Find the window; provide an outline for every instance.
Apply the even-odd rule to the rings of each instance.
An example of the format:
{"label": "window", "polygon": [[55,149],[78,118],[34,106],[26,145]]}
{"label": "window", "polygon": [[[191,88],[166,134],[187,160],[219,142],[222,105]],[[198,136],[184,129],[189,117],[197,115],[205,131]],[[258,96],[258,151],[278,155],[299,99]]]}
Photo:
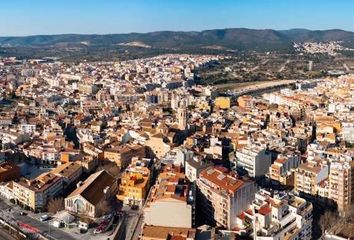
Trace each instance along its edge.
{"label": "window", "polygon": [[77,212],[80,212],[84,210],[84,204],[80,199],[76,199],[74,202],[76,209]]}

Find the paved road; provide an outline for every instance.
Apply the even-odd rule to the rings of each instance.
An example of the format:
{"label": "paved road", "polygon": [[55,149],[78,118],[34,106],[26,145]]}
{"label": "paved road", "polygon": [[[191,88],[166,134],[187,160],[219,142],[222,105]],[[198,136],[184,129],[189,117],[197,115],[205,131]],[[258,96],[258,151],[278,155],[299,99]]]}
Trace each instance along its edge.
{"label": "paved road", "polygon": [[141,213],[138,223],[136,225],[135,230],[132,237],[132,240],[138,240],[139,238],[140,233],[142,232],[142,228],[143,224],[144,215]]}
{"label": "paved road", "polygon": [[143,220],[143,213],[142,209],[138,210],[132,210],[128,207],[127,206],[124,210],[126,214],[125,216],[126,218],[125,223],[126,231],[126,235],[125,239],[128,240],[137,240],[139,235],[140,234]]}
{"label": "paved road", "polygon": [[[34,229],[38,229],[40,233],[46,236],[50,236],[51,238],[56,239],[75,240],[75,238],[74,238],[65,232],[59,229],[52,226],[46,222],[42,222],[29,216],[23,216],[19,215],[20,210],[17,209],[10,206],[5,203],[6,202],[1,201],[0,204],[0,213],[3,218],[8,222],[13,223],[17,222],[18,223],[22,223],[30,225],[30,227]],[[11,212],[7,211],[11,207]]]}
{"label": "paved road", "polygon": [[133,240],[133,238],[135,231],[137,225],[139,220],[140,215],[137,213],[127,213],[126,218],[126,240]]}
{"label": "paved road", "polygon": [[348,66],[348,65],[344,63],[343,66],[345,69],[345,70],[349,72],[351,70]]}
{"label": "paved road", "polygon": [[286,67],[286,65],[290,63],[292,61],[288,60],[283,64],[282,65],[278,71],[279,73],[284,71]]}
{"label": "paved road", "polygon": [[61,239],[70,240],[74,240],[75,238],[61,230],[52,226],[48,223],[37,220],[28,216],[22,216],[17,213],[15,213],[14,216],[15,219],[27,224],[28,224],[38,229],[39,229],[42,234],[47,234],[55,239]]}

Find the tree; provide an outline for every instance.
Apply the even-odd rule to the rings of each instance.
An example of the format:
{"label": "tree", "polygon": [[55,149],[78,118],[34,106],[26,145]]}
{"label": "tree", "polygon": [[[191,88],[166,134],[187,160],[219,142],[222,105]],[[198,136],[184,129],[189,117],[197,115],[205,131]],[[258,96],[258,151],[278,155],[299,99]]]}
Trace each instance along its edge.
{"label": "tree", "polygon": [[48,211],[49,212],[54,214],[64,209],[64,199],[61,197],[57,198],[56,198],[49,200],[47,207]]}
{"label": "tree", "polygon": [[322,232],[323,235],[326,230],[330,230],[335,224],[337,220],[337,214],[334,212],[330,211],[326,211],[320,218],[320,224]]}

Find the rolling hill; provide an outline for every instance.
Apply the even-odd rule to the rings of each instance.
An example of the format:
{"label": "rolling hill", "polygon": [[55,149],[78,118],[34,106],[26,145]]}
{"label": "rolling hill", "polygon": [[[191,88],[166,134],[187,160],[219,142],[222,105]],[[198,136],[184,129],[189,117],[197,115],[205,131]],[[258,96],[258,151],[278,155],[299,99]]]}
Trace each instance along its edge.
{"label": "rolling hill", "polygon": [[164,31],[145,33],[113,34],[102,35],[92,34],[85,35],[79,34],[45,35],[41,35],[18,37],[0,37],[0,46],[5,47],[28,47],[49,46],[53,47],[58,46],[110,46],[134,42],[139,42],[155,48],[166,48],[175,49],[181,48],[185,49],[192,48],[202,48],[208,46],[218,46],[229,49],[248,49],[252,50],[263,49],[275,50],[290,46],[294,42],[315,41],[319,42],[328,41],[335,41],[354,42],[354,33],[338,29],[317,31],[302,29],[283,30],[279,31],[270,29],[260,30],[241,28],[233,28],[231,29],[224,29],[208,30],[197,32],[184,32]]}
{"label": "rolling hill", "polygon": [[293,42],[312,42],[342,41],[341,45],[347,47],[354,48],[354,33],[338,29],[317,31],[302,29],[283,30],[279,31],[270,29],[259,30],[242,28],[232,28],[228,29],[217,29],[213,30],[182,32],[184,31],[164,31],[145,33],[111,34],[102,35],[94,34],[71,34],[49,35],[40,35],[17,37],[0,37],[0,56],[9,57],[16,57],[20,59],[50,57],[60,58],[64,61],[79,61],[83,59],[91,61],[112,60],[120,60],[155,56],[160,54],[171,53],[212,54],[228,53],[231,54],[241,51],[252,51],[261,52],[276,51],[280,53],[295,53]]}

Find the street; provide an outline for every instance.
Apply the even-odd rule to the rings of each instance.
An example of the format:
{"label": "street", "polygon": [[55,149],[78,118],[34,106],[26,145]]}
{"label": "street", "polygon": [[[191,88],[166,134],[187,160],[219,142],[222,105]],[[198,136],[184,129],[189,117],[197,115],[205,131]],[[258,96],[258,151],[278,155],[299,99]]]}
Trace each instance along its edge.
{"label": "street", "polygon": [[126,225],[126,235],[125,239],[128,240],[137,240],[142,226],[143,220],[143,212],[140,208],[140,210],[131,210],[130,207],[125,207],[126,217],[125,223]]}
{"label": "street", "polygon": [[134,240],[138,240],[139,236],[140,235],[143,224],[144,215],[142,214],[141,214],[137,224],[136,225],[135,230],[131,239]]}
{"label": "street", "polygon": [[[0,204],[1,217],[6,221],[9,223],[14,224],[15,222],[18,224],[26,224],[30,226],[33,231],[39,230],[38,231],[45,236],[49,236],[54,239],[59,239],[76,240],[73,237],[61,230],[52,226],[46,222],[42,222],[28,215],[29,216],[23,216],[19,214],[21,210],[12,206],[7,205],[5,202],[1,201]],[[7,210],[11,208],[11,211]]]}

